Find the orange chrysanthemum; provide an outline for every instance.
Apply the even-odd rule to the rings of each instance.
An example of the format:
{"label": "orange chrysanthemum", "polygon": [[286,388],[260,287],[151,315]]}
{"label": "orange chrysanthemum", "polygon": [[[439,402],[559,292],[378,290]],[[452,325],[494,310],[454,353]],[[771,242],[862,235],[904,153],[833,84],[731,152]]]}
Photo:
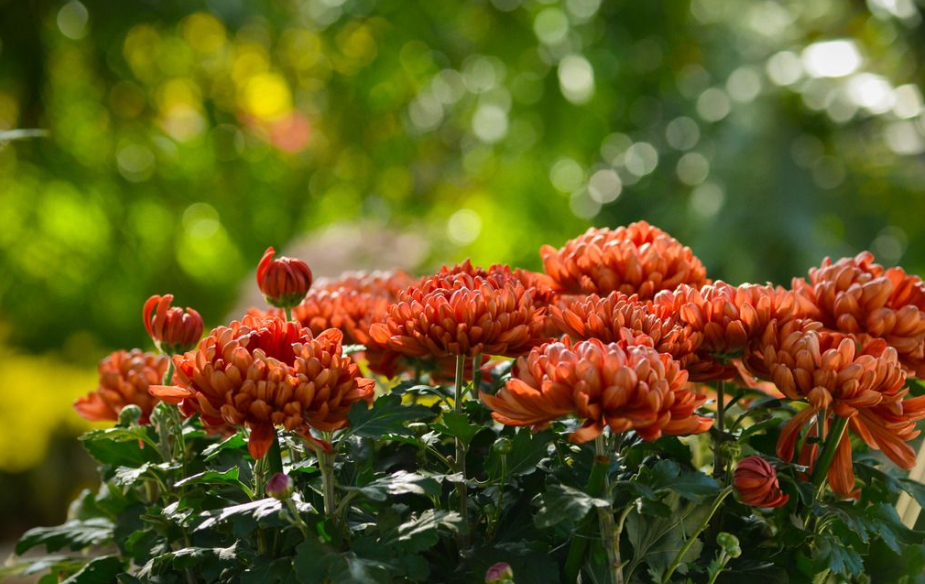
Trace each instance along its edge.
{"label": "orange chrysanthemum", "polygon": [[502,424],[541,427],[558,418],[571,414],[585,420],[584,425],[569,437],[573,442],[582,443],[595,438],[601,434],[605,425],[618,433],[634,429],[644,440],[653,441],[664,435],[684,435],[705,432],[712,424],[712,420],[695,415],[695,410],[706,399],[685,389],[687,374],[676,361],[648,346],[631,346],[624,342],[606,344],[596,339],[573,343],[566,341],[548,343],[531,351],[529,355],[518,360],[512,377],[497,395],[480,394],[482,400],[493,412],[493,417]]}
{"label": "orange chrysanthemum", "polygon": [[664,291],[658,294],[653,302],[664,312],[680,314],[681,321],[690,326],[693,331],[702,334],[702,342],[698,348],[696,357],[685,364],[693,380],[701,381],[732,378],[737,373],[735,364],[730,361],[739,356],[751,340],[760,336],[772,319],[789,317],[794,311],[793,295],[781,288],[763,285],[744,284],[737,287],[719,281],[698,289],[683,285],[672,291]]}
{"label": "orange chrysanthemum", "polygon": [[883,339],[896,350],[907,372],[918,377],[925,377],[925,284],[920,277],[909,275],[900,267],[885,269],[874,262],[874,256],[869,252],[863,252],[852,258],[843,258],[834,263],[827,257],[821,267],[809,270],[809,282],[802,279],[794,279],[793,288],[810,307],[805,311],[807,316],[823,323],[827,328],[856,335],[864,334]]}
{"label": "orange chrysanthemum", "polygon": [[691,326],[682,322],[678,313],[663,305],[640,302],[637,296],[628,296],[616,291],[603,298],[596,295],[575,298],[563,307],[555,305],[550,307],[550,318],[559,330],[577,340],[596,338],[606,343],[624,340],[631,344],[646,344],[655,348],[660,352],[669,354],[684,367],[693,357],[693,353],[701,344],[702,334],[693,330]]}
{"label": "orange chrysanthemum", "polygon": [[433,276],[401,293],[399,301],[391,306],[386,321],[371,325],[370,336],[378,343],[402,354],[415,357],[443,357],[455,355],[473,356],[478,353],[502,356],[517,356],[542,342],[545,323],[544,309],[536,308],[533,299],[533,290],[513,281],[506,281],[502,284],[481,277],[459,274],[451,276]]}
{"label": "orange chrysanthemum", "polygon": [[689,248],[683,245],[662,230],[641,221],[614,230],[591,228],[584,234],[568,242],[559,250],[545,244],[540,250],[546,272],[566,293],[593,293],[604,295],[617,291],[627,294],[637,294],[643,300],[652,299],[660,290],[672,290],[683,283],[698,288],[707,283],[705,267]]}
{"label": "orange chrysanthemum", "polygon": [[[779,389],[790,399],[806,399],[810,406],[796,415],[783,427],[777,446],[778,456],[785,460],[792,459],[799,434],[822,411],[848,419],[850,428],[872,448],[883,450],[890,459],[904,468],[912,468],[916,455],[907,442],[916,436],[915,421],[925,417],[925,397],[904,399],[909,389],[904,389],[905,375],[895,350],[880,339],[870,339],[863,345],[853,336],[816,329],[819,325],[810,321],[793,320],[783,324],[771,322],[761,339],[755,342],[747,360],[748,367],[760,376],[773,380]],[[833,490],[847,497],[854,489],[850,439],[843,438],[828,474]]]}
{"label": "orange chrysanthemum", "polygon": [[162,383],[168,367],[168,356],[148,353],[136,349],[127,352],[123,350],[115,351],[99,363],[99,384],[97,390],[77,400],[73,406],[80,416],[90,421],[117,420],[120,411],[126,406],[131,404],[139,406],[143,412],[139,422],[146,425],[158,400],[148,392],[149,386]]}
{"label": "orange chrysanthemum", "polygon": [[421,283],[425,287],[444,278],[463,275],[471,278],[454,279],[454,285],[458,287],[472,287],[472,278],[479,277],[493,282],[496,286],[501,287],[511,282],[521,284],[528,289],[532,289],[533,300],[537,307],[546,307],[555,302],[558,294],[558,286],[552,278],[545,274],[533,272],[500,264],[493,264],[487,269],[474,266],[469,259],[452,267],[443,266],[436,275],[438,279],[426,278]]}
{"label": "orange chrysanthemum", "polygon": [[242,321],[214,329],[200,344],[196,350],[174,357],[176,387],[154,387],[151,392],[168,401],[180,404],[184,413],[198,412],[205,424],[247,426],[251,429],[249,448],[253,458],[262,458],[271,446],[275,425],[298,433],[311,442],[329,447],[311,437],[310,428],[331,432],[347,424],[346,414],[355,402],[372,399],[374,382],[360,377],[358,366],[348,357],[342,355],[342,333],[334,328],[315,336],[296,322],[286,322],[274,317],[263,319],[247,315]]}

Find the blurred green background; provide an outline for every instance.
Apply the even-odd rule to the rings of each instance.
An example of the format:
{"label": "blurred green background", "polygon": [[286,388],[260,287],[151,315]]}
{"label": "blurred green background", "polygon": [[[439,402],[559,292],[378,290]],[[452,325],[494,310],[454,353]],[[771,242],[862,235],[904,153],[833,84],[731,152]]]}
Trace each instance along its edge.
{"label": "blurred green background", "polygon": [[92,466],[72,437],[85,426],[70,409],[71,400],[95,387],[95,363],[112,348],[148,346],[138,312],[149,294],[170,292],[217,325],[254,292],[251,272],[267,244],[287,249],[298,239],[323,236],[324,257],[341,248],[359,251],[339,255],[327,272],[372,264],[381,249],[420,269],[469,256],[481,264],[502,261],[537,269],[541,243],[560,244],[592,225],[615,226],[645,217],[693,247],[716,279],[787,282],[828,254],[840,256],[871,248],[881,262],[925,273],[925,123],[922,94],[925,41],[921,5],[912,0],[731,1],[463,0],[0,0],[0,131],[23,128],[47,129],[48,137],[0,143],[0,359],[3,377],[0,421],[0,540],[33,525],[61,520],[69,496],[92,478]]}

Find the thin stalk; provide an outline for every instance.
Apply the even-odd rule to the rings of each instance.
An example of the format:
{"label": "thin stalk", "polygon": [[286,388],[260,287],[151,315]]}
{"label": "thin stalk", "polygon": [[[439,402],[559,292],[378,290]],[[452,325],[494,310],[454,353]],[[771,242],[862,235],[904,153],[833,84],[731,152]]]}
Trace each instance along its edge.
{"label": "thin stalk", "polygon": [[821,492],[829,469],[837,451],[838,446],[844,435],[849,420],[840,416],[835,416],[829,433],[825,441],[824,448],[820,456],[812,477],[813,485]]}
{"label": "thin stalk", "polygon": [[[337,506],[336,499],[334,469],[335,453],[328,453],[320,449],[317,452],[322,477],[322,481],[325,515],[329,518],[333,520],[335,516]],[[322,439],[330,443],[330,437],[329,433],[323,433]]]}
{"label": "thin stalk", "polygon": [[[467,545],[469,525],[468,514],[468,495],[466,482],[466,462],[467,446],[461,438],[457,437],[455,441],[456,453],[455,459],[457,472],[461,474],[462,480],[456,485],[459,502],[459,512],[463,520],[464,526],[463,534],[460,539],[461,545]],[[456,413],[462,415],[463,411],[465,355],[457,355],[456,359],[454,408]]]}
{"label": "thin stalk", "polygon": [[683,559],[690,549],[694,542],[706,528],[724,500],[732,491],[732,487],[727,487],[718,496],[710,510],[696,530],[691,534],[672,562],[662,579],[662,584],[666,584],[670,581],[671,577],[680,565]]}
{"label": "thin stalk", "polygon": [[[609,570],[613,584],[623,584],[623,579],[618,549],[619,542],[615,540],[615,530],[612,504],[597,510],[600,530],[609,563]],[[609,454],[606,448],[603,434],[595,438],[595,457],[606,459],[609,468]],[[608,473],[605,472],[602,493],[607,495],[608,501],[610,489]]]}
{"label": "thin stalk", "polygon": [[[569,584],[574,584],[577,580],[582,565],[594,530],[593,514],[589,513],[581,523],[571,541],[564,570],[564,583]],[[586,492],[593,497],[599,497],[603,492],[609,466],[609,457],[595,456],[594,462],[589,478]]]}
{"label": "thin stalk", "polygon": [[285,318],[287,322],[292,321],[292,314],[291,309],[290,307],[286,307],[283,309],[284,311]]}
{"label": "thin stalk", "polygon": [[478,393],[482,378],[481,369],[480,367],[482,358],[482,354],[480,352],[473,355],[473,393],[474,391],[476,396]]}
{"label": "thin stalk", "polygon": [[303,536],[307,540],[309,537],[309,533],[308,528],[298,511],[297,506],[290,496],[285,500],[285,504],[293,518],[293,521]]}
{"label": "thin stalk", "polygon": [[722,445],[725,439],[725,380],[719,380],[717,384],[717,406],[716,427],[719,435],[718,439],[714,441],[714,467],[713,474],[714,478],[720,477],[724,474],[725,466],[722,453]]}
{"label": "thin stalk", "polygon": [[712,574],[707,584],[714,584],[718,576],[722,573],[729,558],[725,551],[720,551],[719,559],[718,563],[719,567]]}

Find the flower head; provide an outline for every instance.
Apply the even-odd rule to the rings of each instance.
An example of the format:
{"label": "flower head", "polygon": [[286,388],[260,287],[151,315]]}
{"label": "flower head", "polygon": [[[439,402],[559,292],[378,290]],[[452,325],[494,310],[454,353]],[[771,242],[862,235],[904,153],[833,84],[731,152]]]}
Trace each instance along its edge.
{"label": "flower head", "polygon": [[689,248],[684,246],[665,232],[645,222],[641,221],[615,230],[590,228],[585,234],[567,242],[560,250],[547,245],[540,249],[546,273],[565,291],[571,293],[594,293],[605,295],[615,291],[637,295],[644,300],[652,299],[659,290],[672,290],[682,283],[698,288],[707,283],[705,267]]}
{"label": "flower head", "polygon": [[294,484],[292,479],[284,473],[278,472],[273,475],[267,482],[265,488],[266,494],[271,497],[278,500],[284,500],[289,498],[293,492]]}
{"label": "flower head", "polygon": [[143,309],[144,324],[149,335],[161,352],[171,355],[187,351],[194,347],[201,338],[203,330],[203,321],[199,313],[191,308],[182,309],[178,307],[169,307],[174,297],[170,294],[163,296],[155,295],[150,297],[146,302]]}
{"label": "flower head", "polygon": [[790,497],[781,491],[778,480],[776,470],[763,458],[756,456],[751,456],[741,460],[734,471],[733,484],[741,502],[749,506],[767,508],[776,508],[784,506]]}
{"label": "flower head", "polygon": [[795,278],[793,286],[804,302],[806,316],[821,321],[826,328],[855,335],[865,334],[883,339],[896,350],[905,369],[912,375],[925,377],[925,285],[920,277],[909,275],[900,267],[885,269],[874,262],[874,256],[869,252],[863,252],[852,258],[843,258],[834,263],[827,257],[821,267],[809,270],[809,281]]}
{"label": "flower head", "polygon": [[333,431],[347,425],[346,414],[355,402],[372,399],[374,382],[360,377],[358,365],[342,354],[342,332],[332,328],[316,336],[296,322],[287,322],[275,317],[262,319],[247,315],[242,321],[214,329],[199,345],[197,349],[174,357],[176,387],[155,387],[151,392],[163,399],[179,404],[186,414],[198,412],[206,425],[217,426],[225,423],[237,426],[248,426],[251,430],[249,448],[253,458],[263,458],[272,443],[274,426],[282,426],[301,435],[307,440],[320,445],[310,434],[311,427],[321,431]]}
{"label": "flower head", "polygon": [[702,334],[693,330],[691,326],[682,322],[678,313],[663,305],[640,302],[636,296],[629,296],[615,291],[603,298],[596,295],[575,298],[564,306],[550,306],[551,319],[559,330],[578,340],[595,338],[607,343],[624,340],[631,344],[648,344],[662,353],[667,353],[684,366],[694,358],[693,352],[701,345]]}
{"label": "flower head", "polygon": [[279,308],[291,308],[300,303],[311,287],[313,280],[313,275],[308,265],[302,260],[282,256],[274,260],[275,251],[273,247],[269,247],[259,262],[256,275],[259,288],[270,304]]}
{"label": "flower head", "polygon": [[486,571],[485,578],[485,584],[513,584],[514,573],[512,568],[507,562],[500,562],[493,565]]}
{"label": "flower head", "polygon": [[712,425],[712,420],[698,416],[693,412],[706,399],[685,389],[687,374],[676,361],[648,346],[631,346],[624,342],[606,344],[596,339],[573,343],[567,339],[562,342],[551,342],[537,348],[518,360],[512,377],[497,395],[481,394],[481,399],[493,412],[493,417],[502,424],[541,427],[558,418],[571,414],[585,420],[584,425],[569,437],[573,442],[582,443],[599,436],[606,424],[616,434],[634,429],[644,440],[653,441],[664,435],[683,435],[704,432]]}
{"label": "flower head", "polygon": [[151,413],[158,400],[148,393],[149,386],[161,383],[168,367],[168,356],[143,352],[137,349],[130,351],[115,351],[99,363],[99,384],[97,390],[77,400],[73,406],[80,416],[90,421],[117,420],[122,409],[129,405],[137,405],[141,410],[140,423],[147,424]]}
{"label": "flower head", "polygon": [[397,302],[390,307],[385,321],[371,325],[370,335],[376,342],[396,352],[415,357],[444,357],[454,355],[472,356],[478,353],[503,356],[518,356],[543,341],[545,322],[544,310],[535,308],[532,289],[510,280],[500,284],[493,280],[461,274],[454,276],[435,276],[425,279],[420,285],[411,287],[401,293]]}

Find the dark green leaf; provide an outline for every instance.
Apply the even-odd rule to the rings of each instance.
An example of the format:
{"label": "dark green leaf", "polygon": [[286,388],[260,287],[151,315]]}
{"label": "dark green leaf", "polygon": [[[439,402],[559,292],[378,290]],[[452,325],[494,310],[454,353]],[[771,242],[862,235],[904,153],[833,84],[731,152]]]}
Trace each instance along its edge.
{"label": "dark green leaf", "polygon": [[329,580],[328,575],[330,566],[336,558],[335,552],[325,546],[315,537],[310,537],[296,547],[296,554],[293,561],[294,575],[300,584],[323,584]]}
{"label": "dark green leaf", "polygon": [[403,404],[401,398],[396,395],[385,395],[375,401],[371,409],[363,402],[354,404],[347,416],[351,426],[345,431],[343,437],[356,436],[374,438],[378,438],[386,434],[411,435],[410,431],[405,427],[405,423],[431,417],[435,414],[425,406],[413,404]]}
{"label": "dark green leaf", "polygon": [[196,474],[186,478],[176,483],[175,487],[182,487],[187,485],[210,484],[234,484],[239,485],[241,484],[238,478],[239,474],[239,467],[232,467],[224,471],[219,471],[211,470]]}
{"label": "dark green leaf", "polygon": [[[545,431],[533,434],[528,428],[520,428],[513,437],[511,453],[507,457],[506,469],[508,476],[526,475],[532,473],[540,462],[549,455],[549,444],[554,440],[554,434],[550,431]],[[500,456],[493,448],[486,463],[486,469],[492,478],[501,478],[501,465]]]}
{"label": "dark green leaf", "polygon": [[[246,503],[205,512],[199,516],[205,520],[193,530],[196,531],[204,531],[226,522],[237,522],[243,533],[248,533],[256,526],[266,527],[284,525],[289,525],[279,517],[284,506],[279,500],[267,498]],[[301,502],[298,496],[294,496],[299,513],[311,513],[315,511],[310,504]]]}
{"label": "dark green leaf", "polygon": [[376,479],[362,487],[345,487],[345,490],[358,492],[370,499],[377,501],[385,501],[390,496],[409,494],[436,496],[440,495],[441,489],[439,484],[435,479],[401,470],[394,473]]}
{"label": "dark green leaf", "polygon": [[103,518],[92,518],[87,520],[73,520],[59,526],[34,528],[26,532],[18,542],[15,550],[18,556],[38,545],[44,545],[48,552],[54,552],[63,548],[68,547],[75,551],[96,545],[100,545],[112,539],[114,525],[110,520]]}
{"label": "dark green leaf", "polygon": [[419,515],[410,519],[398,526],[391,535],[384,538],[386,545],[393,543],[401,544],[404,549],[413,552],[420,552],[430,548],[437,544],[441,531],[451,534],[459,533],[463,528],[463,523],[461,517],[458,513],[441,510],[428,509]]}
{"label": "dark green leaf", "polygon": [[683,473],[671,482],[669,486],[670,489],[689,501],[697,501],[705,497],[716,495],[720,490],[719,486],[714,479],[699,471],[692,471]]}
{"label": "dark green leaf", "polygon": [[821,572],[828,568],[834,573],[845,577],[856,576],[863,571],[863,562],[861,556],[852,548],[843,544],[840,540],[825,533],[815,538],[815,550],[814,559],[817,570]]}
{"label": "dark green leaf", "polygon": [[115,556],[105,556],[94,559],[76,573],[61,582],[61,584],[111,584],[119,573],[124,569],[121,560]]}
{"label": "dark green leaf", "polygon": [[229,450],[244,450],[247,444],[247,440],[242,432],[240,431],[221,442],[210,446],[204,449],[202,453],[206,462],[211,461],[217,457],[223,452]]}
{"label": "dark green leaf", "polygon": [[433,424],[434,429],[443,434],[461,439],[463,443],[468,445],[477,432],[483,428],[469,423],[467,416],[453,412],[446,412],[442,418],[442,423]]}
{"label": "dark green leaf", "polygon": [[89,454],[100,463],[115,466],[138,467],[147,462],[154,462],[159,460],[156,445],[149,436],[146,427],[127,429],[129,428],[115,428],[96,430],[84,434],[80,438]]}
{"label": "dark green leaf", "polygon": [[564,485],[556,484],[550,486],[542,497],[539,509],[534,518],[535,523],[540,529],[551,527],[566,520],[568,525],[573,525],[586,516],[591,509],[597,507],[606,507],[610,504],[604,499],[592,497],[578,489]]}

